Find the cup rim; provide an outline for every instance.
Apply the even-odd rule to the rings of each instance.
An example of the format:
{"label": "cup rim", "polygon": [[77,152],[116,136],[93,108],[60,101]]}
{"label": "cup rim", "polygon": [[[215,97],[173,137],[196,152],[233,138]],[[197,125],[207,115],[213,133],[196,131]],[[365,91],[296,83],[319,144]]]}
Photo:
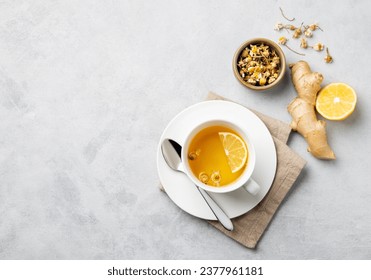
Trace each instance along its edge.
{"label": "cup rim", "polygon": [[[250,139],[251,139],[246,131],[235,124],[231,122],[225,120],[219,119],[214,120],[210,120],[202,123],[198,125],[191,130],[187,136],[183,146],[181,154],[183,167],[184,171],[194,184],[203,189],[210,192],[219,193],[225,193],[233,191],[241,187],[251,178],[253,171],[255,167],[256,158],[255,149],[253,144]],[[203,129],[209,126],[218,125],[229,127],[236,131],[243,139],[247,146],[248,152],[249,157],[247,165],[243,173],[234,181],[224,186],[218,187],[213,187],[205,184],[200,181],[193,173],[189,166],[187,158],[189,145],[194,136]]]}

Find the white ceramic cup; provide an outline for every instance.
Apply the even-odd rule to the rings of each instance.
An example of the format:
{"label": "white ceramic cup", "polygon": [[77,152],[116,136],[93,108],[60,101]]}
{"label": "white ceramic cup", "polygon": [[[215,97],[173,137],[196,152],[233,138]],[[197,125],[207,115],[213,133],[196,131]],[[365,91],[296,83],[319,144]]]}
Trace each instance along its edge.
{"label": "white ceramic cup", "polygon": [[[220,120],[211,120],[203,123],[191,130],[187,136],[182,148],[182,154],[181,154],[184,170],[184,171],[195,184],[201,188],[207,191],[217,193],[225,193],[230,192],[242,187],[249,193],[252,195],[256,195],[261,189],[259,185],[253,180],[252,175],[255,166],[256,156],[254,147],[251,141],[246,132],[236,125],[226,121]],[[215,187],[207,185],[200,181],[193,173],[189,165],[188,158],[189,150],[189,146],[191,141],[195,136],[199,132],[204,129],[211,126],[223,126],[231,129],[237,132],[242,138],[247,145],[248,155],[248,161],[244,171],[237,180],[231,183],[220,187]]]}

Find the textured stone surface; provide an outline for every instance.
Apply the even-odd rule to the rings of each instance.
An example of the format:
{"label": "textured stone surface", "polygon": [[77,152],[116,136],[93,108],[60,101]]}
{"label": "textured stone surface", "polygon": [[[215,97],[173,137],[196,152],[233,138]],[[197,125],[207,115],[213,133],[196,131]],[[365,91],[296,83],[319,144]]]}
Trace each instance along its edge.
{"label": "textured stone surface", "polygon": [[[371,218],[370,127],[371,89],[369,81],[371,54],[367,51],[371,41],[369,9],[369,1],[296,1],[294,6],[288,1],[97,1],[53,1],[39,0],[29,1],[7,0],[0,4],[0,259],[371,259]],[[308,161],[307,167],[289,196],[276,215],[256,250],[249,250],[226,237],[206,223],[183,212],[163,193],[159,191],[156,164],[156,148],[162,131],[173,116],[186,107],[203,99],[210,90],[287,122],[291,120],[285,108],[295,94],[288,76],[280,87],[267,93],[250,92],[234,79],[231,69],[231,60],[235,50],[245,39],[260,36],[276,40],[281,34],[274,32],[273,27],[277,21],[284,21],[279,12],[280,5],[288,16],[296,16],[297,23],[318,21],[325,32],[316,32],[312,42],[320,41],[328,45],[336,62],[327,66],[322,60],[324,55],[308,50],[306,58],[314,69],[324,74],[326,83],[341,81],[349,83],[358,93],[359,103],[353,115],[344,122],[328,122],[329,141],[339,159],[331,162],[316,160],[306,152],[306,144],[299,135],[292,134],[289,145]],[[284,49],[289,63],[303,58]],[[289,43],[292,48],[299,49],[298,42],[291,39]]]}

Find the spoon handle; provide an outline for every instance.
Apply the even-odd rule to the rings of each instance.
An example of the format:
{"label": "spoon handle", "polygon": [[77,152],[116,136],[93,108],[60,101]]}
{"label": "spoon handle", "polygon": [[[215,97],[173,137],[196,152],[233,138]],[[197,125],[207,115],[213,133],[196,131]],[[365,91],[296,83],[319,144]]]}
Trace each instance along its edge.
{"label": "spoon handle", "polygon": [[231,220],[230,219],[224,212],[220,207],[209,195],[206,191],[202,189],[197,186],[197,187],[199,191],[210,208],[216,217],[226,230],[232,231],[233,229],[233,225]]}

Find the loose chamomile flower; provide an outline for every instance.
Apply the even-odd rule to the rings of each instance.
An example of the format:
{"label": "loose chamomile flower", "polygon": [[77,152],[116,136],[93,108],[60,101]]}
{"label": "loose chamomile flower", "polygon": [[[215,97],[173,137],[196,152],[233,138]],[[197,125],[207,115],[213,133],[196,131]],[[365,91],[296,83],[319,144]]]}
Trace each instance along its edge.
{"label": "loose chamomile flower", "polygon": [[293,38],[299,38],[302,33],[302,32],[301,28],[296,28],[293,34]]}
{"label": "loose chamomile flower", "polygon": [[326,52],[327,54],[324,59],[326,63],[332,63],[333,62],[333,58],[332,57],[329,53],[329,51],[327,47],[326,48]]}
{"label": "loose chamomile flower", "polygon": [[317,25],[319,24],[315,23],[308,26],[310,27],[308,27],[311,31],[315,31],[316,29],[320,29],[322,32],[322,29]]}
{"label": "loose chamomile flower", "polygon": [[276,23],[275,28],[274,26],[274,30],[279,31],[284,28],[284,25],[281,23]]}
{"label": "loose chamomile flower", "polygon": [[301,42],[300,47],[305,49],[308,48],[308,44],[306,38],[301,38]]}
{"label": "loose chamomile flower", "polygon": [[324,49],[324,45],[321,43],[316,43],[313,47],[314,50],[318,51],[322,51]]}
{"label": "loose chamomile flower", "polygon": [[311,29],[309,28],[305,30],[304,35],[309,38],[311,38],[313,35],[313,33]]}
{"label": "loose chamomile flower", "polygon": [[278,44],[285,45],[287,43],[288,39],[286,37],[282,36],[283,37],[280,37],[278,41],[280,43]]}
{"label": "loose chamomile flower", "polygon": [[286,44],[288,40],[286,37],[280,37],[278,41],[279,44],[283,45],[289,49],[291,51],[299,55],[305,56],[305,54],[299,53],[291,48]]}
{"label": "loose chamomile flower", "polygon": [[[313,46],[308,45],[307,39],[313,37],[314,33],[317,29],[323,31],[320,26],[316,22],[309,25],[304,25],[303,21],[299,27],[292,24],[282,24],[281,22],[277,22],[274,29],[278,31],[285,29],[288,33],[292,35],[293,38],[298,39],[300,38],[300,47],[304,49],[311,48],[318,52],[323,51],[325,47],[322,43],[318,43]],[[279,44],[284,46],[291,51],[299,55],[305,56],[305,53],[300,53],[294,50],[287,44],[288,40],[286,37],[281,37],[277,40]],[[332,59],[331,55],[327,53],[326,57],[324,59],[326,63],[331,63],[333,59]],[[294,21],[295,18],[290,19],[285,16],[282,9],[280,8],[282,16],[289,21]],[[270,76],[272,77],[267,77],[268,83],[273,82],[274,77]]]}

